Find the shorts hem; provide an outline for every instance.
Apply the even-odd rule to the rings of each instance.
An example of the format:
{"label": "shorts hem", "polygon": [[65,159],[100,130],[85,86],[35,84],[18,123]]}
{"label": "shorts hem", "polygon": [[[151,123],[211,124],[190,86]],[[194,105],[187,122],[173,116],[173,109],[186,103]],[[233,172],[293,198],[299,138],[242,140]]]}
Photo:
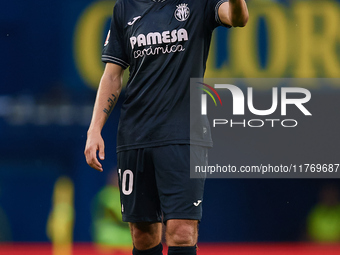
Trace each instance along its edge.
{"label": "shorts hem", "polygon": [[140,222],[162,222],[162,219],[159,217],[142,217],[132,216],[128,216],[122,215],[122,221],[125,222],[137,223]]}
{"label": "shorts hem", "polygon": [[171,213],[169,214],[165,215],[163,221],[166,222],[167,220],[176,219],[183,219],[194,220],[198,220],[200,223],[202,216],[202,214],[191,214],[175,213]]}

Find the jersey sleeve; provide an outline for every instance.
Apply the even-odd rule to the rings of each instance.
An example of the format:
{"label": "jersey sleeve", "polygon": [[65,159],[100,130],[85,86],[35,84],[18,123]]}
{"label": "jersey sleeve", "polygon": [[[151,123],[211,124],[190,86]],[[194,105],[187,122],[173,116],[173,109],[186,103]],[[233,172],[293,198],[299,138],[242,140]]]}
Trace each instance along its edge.
{"label": "jersey sleeve", "polygon": [[111,22],[110,29],[107,36],[102,53],[102,58],[101,58],[104,63],[113,63],[119,65],[124,69],[125,69],[129,66],[129,62],[124,45],[123,32],[123,27],[121,22],[122,18],[122,6],[117,3],[114,8],[113,12],[113,16]]}
{"label": "jersey sleeve", "polygon": [[225,2],[228,2],[228,0],[206,0],[206,5],[205,12],[206,20],[208,21],[208,25],[211,29],[212,30],[217,27],[220,26],[224,26],[230,28],[231,26],[226,25],[222,23],[219,17],[218,12],[219,7]]}

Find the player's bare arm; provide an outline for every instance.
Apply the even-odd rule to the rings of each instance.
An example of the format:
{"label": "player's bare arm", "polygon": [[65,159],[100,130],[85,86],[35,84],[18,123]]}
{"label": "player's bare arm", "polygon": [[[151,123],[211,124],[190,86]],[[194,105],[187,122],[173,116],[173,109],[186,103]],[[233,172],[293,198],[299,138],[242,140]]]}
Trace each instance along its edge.
{"label": "player's bare arm", "polygon": [[229,0],[229,2],[226,2],[222,4],[219,8],[218,13],[220,19],[223,24],[228,25],[234,27],[244,27],[246,24],[248,20],[249,16],[248,9],[245,0]]}
{"label": "player's bare arm", "polygon": [[86,158],[87,164],[93,168],[99,171],[103,171],[102,165],[99,161],[97,157],[97,151],[99,151],[98,155],[101,160],[104,160],[105,156],[104,149],[104,142],[102,138],[101,133],[103,127],[105,123],[113,109],[117,101],[121,91],[122,85],[122,79],[124,70],[121,66],[111,63],[107,63],[102,77],[99,86],[93,112],[91,123],[87,134],[87,138],[85,150],[84,154]]}

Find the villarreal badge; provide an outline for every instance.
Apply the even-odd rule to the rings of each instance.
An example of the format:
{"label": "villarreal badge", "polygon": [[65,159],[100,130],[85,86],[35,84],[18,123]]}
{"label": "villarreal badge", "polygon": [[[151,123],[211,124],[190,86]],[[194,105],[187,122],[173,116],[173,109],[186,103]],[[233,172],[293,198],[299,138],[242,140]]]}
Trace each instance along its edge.
{"label": "villarreal badge", "polygon": [[188,6],[187,5],[187,4],[182,3],[184,4],[182,4],[175,6],[178,8],[175,11],[174,15],[177,20],[179,21],[183,21],[187,20],[190,14],[190,10]]}

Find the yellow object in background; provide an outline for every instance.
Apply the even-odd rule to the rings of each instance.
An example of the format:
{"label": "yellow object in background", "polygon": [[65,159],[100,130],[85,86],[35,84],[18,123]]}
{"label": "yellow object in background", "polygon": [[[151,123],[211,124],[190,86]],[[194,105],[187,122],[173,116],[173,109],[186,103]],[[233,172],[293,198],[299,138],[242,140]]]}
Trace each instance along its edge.
{"label": "yellow object in background", "polygon": [[93,202],[92,213],[93,217],[92,234],[93,240],[102,251],[112,252],[114,250],[119,250],[123,251],[132,249],[132,240],[128,223],[122,221],[120,198],[120,194],[118,186],[118,178],[116,169],[109,171],[107,185],[102,188],[96,196]]}
{"label": "yellow object in background", "polygon": [[73,183],[70,178],[66,177],[61,177],[57,179],[54,187],[53,196],[53,203],[51,212],[48,219],[47,228],[47,234],[53,245],[53,255],[68,255],[72,254],[73,229],[74,227],[74,187]]}
{"label": "yellow object in background", "polygon": [[340,243],[340,193],[339,189],[336,185],[328,184],[323,187],[320,192],[319,197],[319,201],[317,205],[313,208],[309,214],[307,221],[307,227],[308,235],[311,241],[317,242],[328,243]]}

